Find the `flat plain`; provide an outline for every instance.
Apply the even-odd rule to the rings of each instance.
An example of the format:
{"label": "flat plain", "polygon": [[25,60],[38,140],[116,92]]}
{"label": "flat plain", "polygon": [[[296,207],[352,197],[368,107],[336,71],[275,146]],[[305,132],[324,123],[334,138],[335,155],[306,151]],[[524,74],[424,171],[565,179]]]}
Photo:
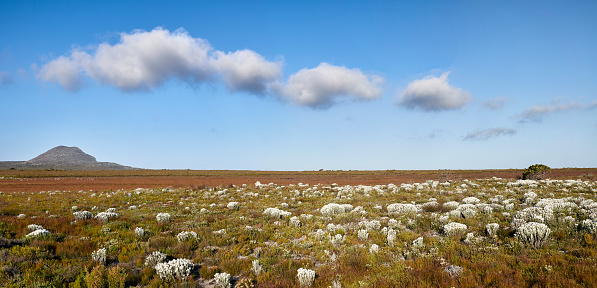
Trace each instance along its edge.
{"label": "flat plain", "polygon": [[0,170],[0,286],[5,287],[476,287],[591,287],[597,284],[596,238],[597,234],[597,169],[591,168],[554,169],[541,180],[519,180],[523,170],[335,171],[205,171],[183,170],[85,171]]}

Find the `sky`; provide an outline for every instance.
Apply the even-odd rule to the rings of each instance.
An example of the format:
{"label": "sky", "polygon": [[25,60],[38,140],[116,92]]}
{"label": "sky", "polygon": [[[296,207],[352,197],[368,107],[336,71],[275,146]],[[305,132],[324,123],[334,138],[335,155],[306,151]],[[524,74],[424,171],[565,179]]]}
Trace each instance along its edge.
{"label": "sky", "polygon": [[124,1],[0,1],[0,91],[0,161],[28,160],[58,145],[75,146],[100,160],[148,169],[313,170],[383,170],[524,168],[539,163],[554,167],[597,167],[597,16],[597,1]]}

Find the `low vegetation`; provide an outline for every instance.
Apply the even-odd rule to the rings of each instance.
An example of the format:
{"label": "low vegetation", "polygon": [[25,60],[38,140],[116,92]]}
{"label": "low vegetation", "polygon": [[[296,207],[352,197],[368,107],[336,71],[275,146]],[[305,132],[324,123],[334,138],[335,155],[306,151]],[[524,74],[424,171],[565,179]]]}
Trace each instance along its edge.
{"label": "low vegetation", "polygon": [[253,183],[235,186],[146,189],[103,191],[44,191],[36,193],[5,192],[0,195],[0,284],[6,287],[332,287],[530,287],[587,287],[597,284],[597,213],[597,182],[586,180],[515,180],[495,178],[487,179],[436,181],[396,185],[321,185],[299,183],[287,185]]}

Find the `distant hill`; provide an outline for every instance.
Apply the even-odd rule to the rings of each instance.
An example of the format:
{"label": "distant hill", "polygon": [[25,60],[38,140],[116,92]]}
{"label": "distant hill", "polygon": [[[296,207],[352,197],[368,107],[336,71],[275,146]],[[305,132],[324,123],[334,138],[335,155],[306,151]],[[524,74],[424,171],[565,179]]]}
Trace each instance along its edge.
{"label": "distant hill", "polygon": [[138,169],[110,162],[98,162],[95,157],[85,153],[77,147],[58,146],[28,161],[0,161],[0,170],[13,169],[44,169],[67,170],[127,170]]}

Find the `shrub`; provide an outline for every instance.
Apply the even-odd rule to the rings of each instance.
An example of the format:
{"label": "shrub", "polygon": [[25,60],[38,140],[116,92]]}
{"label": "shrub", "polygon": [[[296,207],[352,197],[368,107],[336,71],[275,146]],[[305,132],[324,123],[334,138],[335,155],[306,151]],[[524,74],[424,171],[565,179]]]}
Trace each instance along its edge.
{"label": "shrub", "polygon": [[170,221],[171,215],[168,213],[159,213],[156,215],[156,219],[158,223],[165,223]]}
{"label": "shrub", "polygon": [[[325,205],[320,209],[321,214],[325,216],[330,216],[340,214],[347,212],[351,210],[352,206],[348,207],[346,207],[342,205],[334,203],[330,203]],[[348,210],[345,208],[350,208],[350,210],[346,211]]]}
{"label": "shrub", "polygon": [[538,223],[534,222],[530,222],[522,225],[516,232],[515,236],[522,242],[530,245],[535,248],[538,248],[544,244],[547,240],[551,231],[546,224]]}
{"label": "shrub", "polygon": [[550,171],[550,167],[547,166],[542,164],[534,164],[536,165],[532,165],[525,169],[522,176],[523,180],[541,180],[545,174],[546,173]]}
{"label": "shrub", "polygon": [[238,210],[239,208],[239,203],[237,202],[230,202],[227,204],[227,208],[231,210]]}
{"label": "shrub", "polygon": [[139,238],[143,238],[145,234],[145,233],[144,229],[140,227],[136,227],[134,231],[135,235],[135,237]]}
{"label": "shrub", "polygon": [[102,263],[100,264],[105,264],[106,262],[106,250],[104,247],[93,252],[92,253],[92,260],[95,261]]}
{"label": "shrub", "polygon": [[303,268],[299,268],[297,271],[297,277],[299,281],[301,287],[311,287],[315,279],[315,271],[313,270]]}
{"label": "shrub", "polygon": [[146,258],[145,262],[145,266],[151,267],[155,267],[158,264],[162,262],[166,259],[167,255],[158,251],[154,251],[153,253],[149,254]]}
{"label": "shrub", "polygon": [[155,266],[156,272],[162,280],[166,281],[183,280],[187,278],[190,274],[194,266],[190,260],[186,259],[175,259],[165,263],[159,263]]}
{"label": "shrub", "polygon": [[42,228],[34,231],[26,235],[26,238],[34,238],[46,236],[50,234],[51,233],[47,230]]}
{"label": "shrub", "polygon": [[421,208],[417,206],[412,204],[407,204],[395,203],[387,206],[387,209],[388,213],[402,214],[413,213],[417,213],[421,212]]}
{"label": "shrub", "polygon": [[443,232],[447,235],[449,236],[458,234],[463,232],[467,230],[467,226],[464,224],[453,222],[451,222],[443,226]]}
{"label": "shrub", "polygon": [[184,242],[191,239],[197,239],[197,233],[193,231],[188,232],[186,231],[182,231],[184,232],[180,232],[177,236],[178,241],[180,242]]}
{"label": "shrub", "polygon": [[289,212],[288,212],[275,208],[268,208],[262,213],[265,215],[276,218],[280,218],[289,216],[293,213]]}
{"label": "shrub", "polygon": [[223,288],[229,288],[231,287],[230,282],[230,278],[231,278],[230,274],[223,272],[221,273],[217,273],[214,275],[215,283],[216,281],[216,286]]}
{"label": "shrub", "polygon": [[[74,214],[73,215],[76,220],[84,220],[93,218],[93,214],[91,212],[87,211],[76,211],[72,213]],[[102,213],[104,213],[103,211]]]}
{"label": "shrub", "polygon": [[107,286],[106,277],[106,268],[102,265],[98,265],[93,268],[91,272],[87,272],[85,278],[85,282],[87,287],[90,288],[102,288]]}
{"label": "shrub", "polygon": [[108,288],[124,288],[125,286],[125,282],[127,274],[125,269],[121,267],[115,266],[113,267],[112,267],[108,270],[107,279]]}

